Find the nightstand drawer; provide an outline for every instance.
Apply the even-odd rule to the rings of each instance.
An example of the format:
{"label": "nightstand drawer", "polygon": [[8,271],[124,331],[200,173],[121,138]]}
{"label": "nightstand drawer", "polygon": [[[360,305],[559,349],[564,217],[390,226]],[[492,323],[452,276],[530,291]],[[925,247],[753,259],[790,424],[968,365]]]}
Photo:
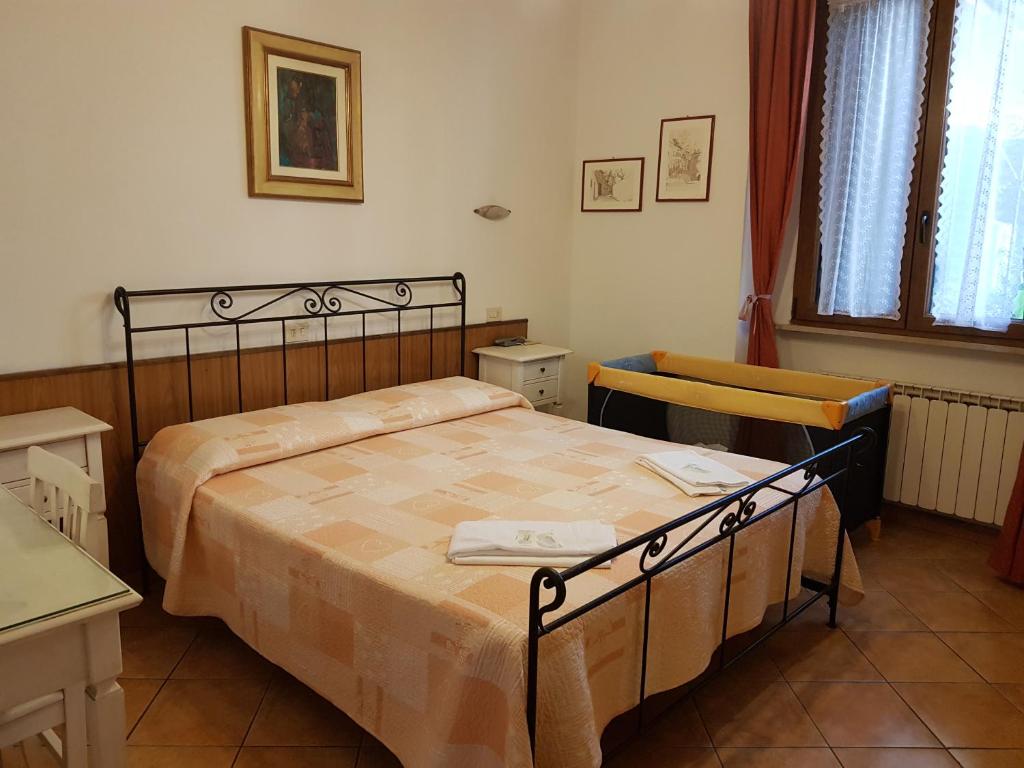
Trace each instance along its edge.
{"label": "nightstand drawer", "polygon": [[558,396],[558,376],[524,383],[521,392],[531,403],[536,404],[552,401]]}
{"label": "nightstand drawer", "polygon": [[[10,483],[28,478],[27,459],[27,451],[23,449],[16,449],[0,453],[0,483]],[[57,442],[39,444],[42,448],[69,460],[77,466],[84,468],[88,465],[85,440],[81,437]]]}
{"label": "nightstand drawer", "polygon": [[546,378],[555,377],[559,375],[560,358],[554,357],[523,363],[522,366],[522,378],[523,382],[528,382]]}

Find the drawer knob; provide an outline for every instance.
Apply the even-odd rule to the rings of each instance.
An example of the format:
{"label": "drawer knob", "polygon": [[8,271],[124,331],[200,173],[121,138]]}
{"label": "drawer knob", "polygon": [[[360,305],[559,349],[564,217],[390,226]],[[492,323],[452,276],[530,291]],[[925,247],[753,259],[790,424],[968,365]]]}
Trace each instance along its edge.
{"label": "drawer knob", "polygon": [[546,369],[545,367],[541,367],[540,370],[541,373],[543,373],[547,370]]}
{"label": "drawer knob", "polygon": [[542,395],[544,394],[544,390],[542,389],[540,389],[539,392],[540,395]]}

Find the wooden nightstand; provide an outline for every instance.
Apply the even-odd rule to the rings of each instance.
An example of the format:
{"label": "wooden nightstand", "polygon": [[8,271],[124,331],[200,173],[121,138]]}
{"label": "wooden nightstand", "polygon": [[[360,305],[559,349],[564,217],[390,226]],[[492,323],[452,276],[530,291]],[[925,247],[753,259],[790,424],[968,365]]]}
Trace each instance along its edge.
{"label": "wooden nightstand", "polygon": [[527,344],[509,347],[493,346],[478,348],[472,351],[479,356],[479,379],[521,393],[535,406],[555,405],[561,403],[561,389],[563,377],[563,358],[573,352],[569,349],[541,344]]}
{"label": "wooden nightstand", "polygon": [[[70,406],[0,417],[0,482],[24,502],[28,503],[30,488],[27,466],[27,448],[36,445],[65,458],[82,468],[95,480],[103,483],[103,468],[100,435],[113,427]],[[110,565],[104,502],[98,510],[94,510],[88,526],[86,550],[105,566]]]}

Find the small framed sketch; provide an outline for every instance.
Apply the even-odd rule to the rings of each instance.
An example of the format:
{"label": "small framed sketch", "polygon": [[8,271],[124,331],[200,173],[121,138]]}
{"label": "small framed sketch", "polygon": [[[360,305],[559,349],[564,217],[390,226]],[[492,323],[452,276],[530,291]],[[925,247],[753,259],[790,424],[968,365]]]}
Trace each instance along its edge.
{"label": "small framed sketch", "polygon": [[250,196],[363,202],[361,102],[361,52],[244,26],[243,31],[246,114],[248,189]]}
{"label": "small framed sketch", "polygon": [[644,167],[644,157],[597,160],[587,160],[583,162],[581,205],[581,212],[633,212],[642,210],[642,198]]}
{"label": "small framed sketch", "polygon": [[700,116],[665,119],[661,121],[659,159],[656,198],[658,202],[709,201],[715,115]]}

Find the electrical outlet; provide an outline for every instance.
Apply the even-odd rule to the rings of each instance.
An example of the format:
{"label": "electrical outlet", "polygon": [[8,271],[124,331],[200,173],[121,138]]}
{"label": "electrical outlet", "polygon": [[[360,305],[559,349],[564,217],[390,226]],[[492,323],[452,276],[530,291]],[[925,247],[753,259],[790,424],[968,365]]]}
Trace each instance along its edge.
{"label": "electrical outlet", "polygon": [[308,341],[309,337],[309,321],[295,321],[287,324],[286,329],[286,341],[289,343],[298,343]]}
{"label": "electrical outlet", "polygon": [[498,307],[490,307],[486,309],[486,318],[488,322],[493,322],[502,320],[502,307]]}

